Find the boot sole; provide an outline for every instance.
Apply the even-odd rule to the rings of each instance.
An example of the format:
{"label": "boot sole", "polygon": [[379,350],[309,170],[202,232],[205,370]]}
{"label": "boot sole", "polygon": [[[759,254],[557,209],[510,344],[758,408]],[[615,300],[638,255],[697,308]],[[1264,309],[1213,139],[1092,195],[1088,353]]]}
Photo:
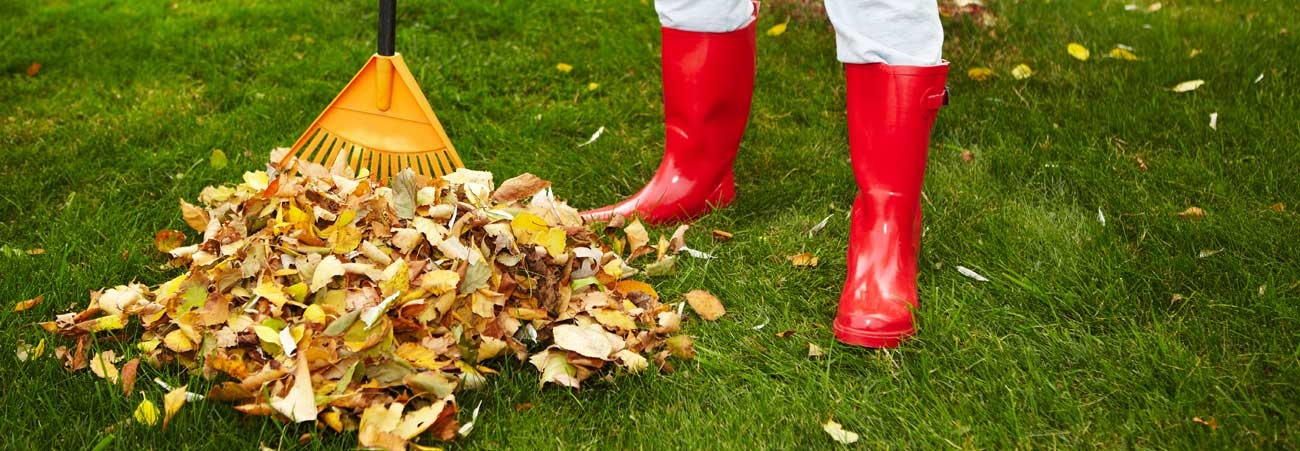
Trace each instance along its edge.
{"label": "boot sole", "polygon": [[871,348],[894,348],[898,347],[901,341],[914,333],[916,329],[913,329],[898,333],[874,333],[841,326],[838,324],[833,324],[833,328],[836,338],[843,343],[856,346]]}

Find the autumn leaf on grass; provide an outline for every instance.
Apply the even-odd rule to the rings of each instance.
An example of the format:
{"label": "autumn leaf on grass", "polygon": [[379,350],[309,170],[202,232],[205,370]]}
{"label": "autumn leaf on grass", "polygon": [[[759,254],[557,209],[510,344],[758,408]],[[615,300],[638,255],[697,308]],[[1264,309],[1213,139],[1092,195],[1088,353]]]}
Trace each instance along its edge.
{"label": "autumn leaf on grass", "polygon": [[42,63],[38,62],[32,62],[28,67],[25,72],[27,77],[34,77],[40,71],[42,67]]}
{"label": "autumn leaf on grass", "polygon": [[814,343],[808,342],[807,345],[808,345],[807,356],[810,358],[815,358],[824,357],[825,353],[823,349]]}
{"label": "autumn leaf on grass", "polygon": [[90,370],[97,376],[115,384],[118,382],[120,374],[113,362],[117,359],[113,350],[107,350],[93,356],[90,360]]}
{"label": "autumn leaf on grass", "polygon": [[492,199],[498,202],[510,202],[530,197],[551,185],[549,181],[544,180],[530,173],[524,173],[503,182],[492,195]]}
{"label": "autumn leaf on grass", "polygon": [[717,297],[706,291],[702,290],[693,290],[685,294],[686,299],[691,308],[704,319],[710,321],[714,321],[726,314],[725,308],[721,302]]}
{"label": "autumn leaf on grass", "polygon": [[565,63],[556,63],[555,69],[563,73],[568,73],[572,71],[574,67],[572,65]]}
{"label": "autumn leaf on grass", "polygon": [[12,312],[21,312],[32,308],[40,304],[43,300],[43,295],[38,295],[37,297],[22,301],[18,302],[13,308]]}
{"label": "autumn leaf on grass", "polygon": [[164,395],[164,410],[163,429],[166,430],[170,421],[185,403],[187,395],[187,386],[182,386],[174,389]]}
{"label": "autumn leaf on grass", "polygon": [[284,398],[272,397],[270,403],[272,408],[294,421],[298,423],[317,420],[317,411],[314,399],[314,394],[306,352],[298,354],[294,376],[294,382]]}
{"label": "autumn leaf on grass", "polygon": [[1199,79],[1182,82],[1174,86],[1171,90],[1176,93],[1183,93],[1193,91],[1197,89],[1203,85],[1206,81]]}
{"label": "autumn leaf on grass", "polygon": [[859,434],[849,431],[843,429],[841,424],[836,422],[829,418],[822,426],[823,430],[834,440],[842,444],[851,444],[859,440]]}
{"label": "autumn leaf on grass", "polygon": [[779,24],[773,26],[766,31],[766,35],[774,37],[779,36],[784,33],[787,29],[789,21],[788,16],[785,21]]}
{"label": "autumn leaf on grass", "polygon": [[1191,206],[1186,209],[1178,214],[1179,217],[1185,220],[1199,220],[1203,218],[1206,214],[1204,210],[1195,206]]}
{"label": "autumn leaf on grass", "polygon": [[786,256],[786,259],[790,261],[793,266],[798,267],[815,267],[818,265],[819,261],[818,257],[810,253],[802,253],[793,255]]}
{"label": "autumn leaf on grass", "polygon": [[139,358],[134,358],[126,363],[122,368],[120,372],[123,394],[128,397],[132,394],[136,381],[138,369],[140,362]]}
{"label": "autumn leaf on grass", "polygon": [[733,234],[723,230],[715,229],[711,232],[714,239],[718,241],[727,241],[733,238]]}
{"label": "autumn leaf on grass", "polygon": [[220,170],[225,168],[228,164],[228,159],[224,151],[220,149],[213,149],[209,158],[210,165],[215,169]]}
{"label": "autumn leaf on grass", "polygon": [[1076,43],[1069,43],[1067,46],[1067,53],[1074,58],[1081,61],[1087,61],[1090,57],[1090,51],[1083,45]]}
{"label": "autumn leaf on grass", "polygon": [[1135,53],[1129,49],[1117,46],[1108,53],[1107,57],[1128,61],[1134,61],[1139,59]]}
{"label": "autumn leaf on grass", "polygon": [[155,236],[154,243],[157,250],[164,253],[167,253],[183,245],[186,238],[184,233],[177,230],[165,229],[157,232]]}
{"label": "autumn leaf on grass", "polygon": [[1033,75],[1033,71],[1028,65],[1024,64],[1019,64],[1012,69],[1011,73],[1013,77],[1018,80],[1024,80],[1029,78]]}
{"label": "autumn leaf on grass", "polygon": [[138,423],[150,426],[152,426],[157,424],[159,412],[155,404],[153,403],[142,393],[142,400],[141,402],[134,411],[133,417]]}
{"label": "autumn leaf on grass", "polygon": [[46,343],[45,339],[41,339],[37,345],[33,346],[26,343],[23,340],[19,339],[16,344],[15,351],[16,357],[21,363],[30,360],[34,360],[40,357],[44,354],[46,347]]}
{"label": "autumn leaf on grass", "polygon": [[179,199],[179,203],[184,221],[192,228],[201,233],[205,231],[209,222],[209,217],[207,211],[194,205],[188,203],[183,199]]}
{"label": "autumn leaf on grass", "polygon": [[976,67],[968,70],[967,74],[969,78],[975,81],[986,81],[993,77],[994,73],[992,69],[984,67]]}

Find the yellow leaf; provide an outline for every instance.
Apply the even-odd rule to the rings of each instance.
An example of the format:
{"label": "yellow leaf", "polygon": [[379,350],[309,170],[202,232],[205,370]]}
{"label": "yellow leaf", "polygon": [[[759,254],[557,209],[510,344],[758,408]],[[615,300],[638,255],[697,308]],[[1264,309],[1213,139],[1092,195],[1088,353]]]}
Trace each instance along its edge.
{"label": "yellow leaf", "polygon": [[723,316],[726,312],[725,308],[717,297],[706,291],[702,290],[693,290],[685,294],[688,305],[704,319],[709,321],[713,321]]}
{"label": "yellow leaf", "polygon": [[637,330],[636,324],[628,314],[620,310],[607,308],[592,310],[590,312],[597,321],[603,325],[616,328],[622,330]]}
{"label": "yellow leaf", "polygon": [[309,306],[304,310],[303,317],[306,321],[316,324],[324,324],[327,319],[325,312],[320,306],[314,304]]}
{"label": "yellow leaf", "polygon": [[967,74],[970,79],[977,81],[985,81],[989,79],[994,75],[994,71],[992,69],[983,67],[976,67],[968,70]]}
{"label": "yellow leaf", "polygon": [[191,351],[194,349],[194,345],[187,335],[182,330],[178,329],[167,334],[163,339],[163,343],[166,347],[174,352],[181,353]]}
{"label": "yellow leaf", "polygon": [[1109,52],[1108,55],[1113,58],[1129,61],[1139,60],[1138,59],[1137,55],[1131,51],[1120,47],[1116,47]]}
{"label": "yellow leaf", "polygon": [[253,294],[264,298],[278,307],[282,307],[288,300],[284,292],[283,287],[272,278],[263,279],[253,290]]}
{"label": "yellow leaf", "polygon": [[157,424],[159,412],[156,406],[151,401],[144,397],[143,392],[142,395],[143,401],[138,405],[133,414],[134,419],[139,423],[152,426]]}
{"label": "yellow leaf", "polygon": [[264,171],[252,171],[248,172],[245,172],[242,177],[246,185],[253,190],[260,191],[266,190],[269,186],[269,182],[270,182],[268,174]]}
{"label": "yellow leaf", "polygon": [[109,330],[116,330],[124,328],[125,326],[127,315],[113,315],[103,317],[93,320],[89,327],[89,332],[99,332]]}
{"label": "yellow leaf", "polygon": [[557,258],[564,253],[567,237],[567,235],[564,229],[556,227],[557,228],[551,228],[543,235],[539,239],[539,244],[542,244],[553,258]]}
{"label": "yellow leaf", "polygon": [[338,260],[334,255],[330,255],[321,260],[312,276],[312,281],[310,287],[310,292],[315,292],[326,286],[331,282],[333,277],[345,275],[345,271],[340,260]]}
{"label": "yellow leaf", "polygon": [[39,340],[38,344],[31,352],[31,359],[35,359],[41,357],[44,353],[46,349],[46,342],[44,338]]}
{"label": "yellow leaf", "polygon": [[1172,91],[1176,93],[1183,93],[1192,91],[1197,89],[1203,85],[1206,81],[1199,79],[1182,82],[1178,84],[1172,88]]}
{"label": "yellow leaf", "polygon": [[789,17],[783,22],[773,26],[766,31],[766,35],[774,37],[779,36],[784,33],[787,29],[789,21]]}
{"label": "yellow leaf", "polygon": [[445,366],[445,362],[438,362],[438,354],[432,350],[415,342],[408,342],[400,344],[393,354],[414,366],[427,369],[438,370]]}
{"label": "yellow leaf", "polygon": [[164,396],[164,408],[163,429],[166,430],[170,421],[184,404],[187,396],[187,385],[173,389]]}
{"label": "yellow leaf", "polygon": [[420,288],[427,290],[432,294],[438,295],[455,290],[460,281],[460,276],[458,272],[442,269],[425,272],[419,279]]}
{"label": "yellow leaf", "polygon": [[409,412],[403,417],[401,421],[393,430],[393,434],[405,440],[411,439],[421,434],[436,422],[446,405],[448,399],[443,399],[421,409]]}
{"label": "yellow leaf", "polygon": [[511,230],[514,234],[519,242],[523,244],[532,244],[537,243],[536,236],[547,231],[549,227],[544,219],[533,214],[524,212],[517,214],[511,222]]}
{"label": "yellow leaf", "polygon": [[1203,209],[1195,206],[1192,206],[1177,214],[1179,217],[1185,220],[1198,220],[1204,217],[1206,213]]}
{"label": "yellow leaf", "polygon": [[1090,51],[1082,45],[1077,43],[1069,43],[1067,47],[1068,54],[1073,57],[1081,61],[1087,61],[1090,57]]}
{"label": "yellow leaf", "polygon": [[555,66],[558,71],[564,73],[568,73],[573,70],[573,66],[569,64],[563,63],[559,63]]}
{"label": "yellow leaf", "polygon": [[38,295],[37,297],[33,298],[23,301],[18,302],[13,308],[13,312],[19,312],[27,310],[40,304],[43,300],[43,295]]}
{"label": "yellow leaf", "polygon": [[588,91],[593,91],[597,90],[600,86],[598,83],[594,82],[590,82],[587,86]]}
{"label": "yellow leaf", "polygon": [[859,435],[853,432],[849,431],[843,429],[841,424],[836,422],[829,418],[822,426],[823,430],[835,440],[835,441],[845,445],[854,443],[859,440]]}
{"label": "yellow leaf", "polygon": [[294,381],[289,391],[284,398],[272,397],[271,407],[297,423],[317,420],[317,410],[315,403],[315,398],[308,361],[305,352],[299,352],[297,356],[297,361],[295,365]]}
{"label": "yellow leaf", "polygon": [[798,267],[815,267],[818,265],[819,261],[818,257],[810,253],[803,253],[789,256],[785,258],[790,261],[793,266]]}
{"label": "yellow leaf", "polygon": [[179,199],[179,203],[184,221],[193,229],[199,232],[203,232],[206,230],[209,220],[208,212],[194,205],[187,203],[183,199]]}
{"label": "yellow leaf", "polygon": [[1025,64],[1021,64],[1012,69],[1011,73],[1014,78],[1018,80],[1022,80],[1030,78],[1033,74],[1032,68]]}

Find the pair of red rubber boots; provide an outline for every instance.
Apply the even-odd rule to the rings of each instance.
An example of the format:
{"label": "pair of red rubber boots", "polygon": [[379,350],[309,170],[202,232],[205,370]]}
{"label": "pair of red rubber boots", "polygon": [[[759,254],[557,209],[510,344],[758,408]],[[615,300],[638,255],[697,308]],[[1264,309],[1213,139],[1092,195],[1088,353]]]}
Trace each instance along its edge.
{"label": "pair of red rubber boots", "polygon": [[[852,209],[846,280],[834,325],[835,336],[844,343],[867,347],[896,347],[901,339],[914,333],[913,311],[918,307],[916,279],[920,226],[920,196],[932,123],[945,100],[946,63],[930,67],[893,66],[884,64],[845,64],[849,145],[853,169],[859,192]],[[662,28],[662,73],[666,127],[665,153],[656,174],[642,190],[621,203],[582,213],[587,219],[606,219],[614,215],[635,216],[655,224],[687,221],[733,202],[735,195],[733,164],[749,116],[755,74],[755,23],[729,33],[704,33]]]}

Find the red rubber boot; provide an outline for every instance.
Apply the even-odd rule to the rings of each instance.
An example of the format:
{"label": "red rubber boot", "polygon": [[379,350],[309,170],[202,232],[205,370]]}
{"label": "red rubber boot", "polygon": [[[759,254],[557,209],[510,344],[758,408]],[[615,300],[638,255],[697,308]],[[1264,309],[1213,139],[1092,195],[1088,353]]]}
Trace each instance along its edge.
{"label": "red rubber boot", "polygon": [[837,339],[847,344],[877,348],[895,348],[902,339],[914,333],[913,310],[919,306],[916,282],[920,227],[920,198],[931,129],[938,111],[946,100],[945,82],[948,66],[945,62],[939,66],[919,67],[878,64],[846,64],[848,130],[851,158],[859,193],[853,206],[848,257],[848,273],[833,326]]}
{"label": "red rubber boot", "polygon": [[605,220],[615,215],[634,216],[653,224],[687,221],[731,203],[735,197],[733,163],[749,117],[755,72],[755,22],[739,30],[723,33],[692,32],[662,27],[662,77],[666,130],[665,152],[660,166],[651,180],[636,194],[620,203],[581,213],[587,220]]}

